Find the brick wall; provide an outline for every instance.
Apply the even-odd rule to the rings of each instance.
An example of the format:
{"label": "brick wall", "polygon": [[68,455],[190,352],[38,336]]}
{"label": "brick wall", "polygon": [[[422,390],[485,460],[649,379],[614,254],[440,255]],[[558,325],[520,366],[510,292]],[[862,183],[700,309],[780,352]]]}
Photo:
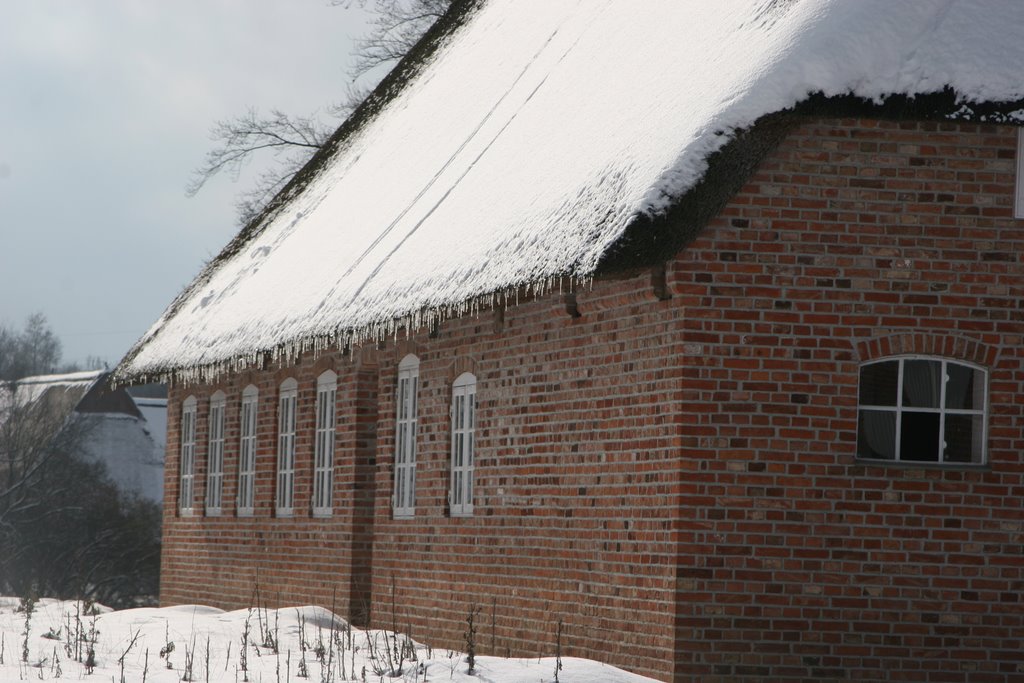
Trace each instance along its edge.
{"label": "brick wall", "polygon": [[[670,267],[674,301],[683,310],[684,342],[682,494],[677,659],[678,679],[987,681],[1024,679],[1024,509],[1022,333],[1024,329],[1024,232],[1012,217],[1016,132],[1013,128],[970,125],[809,120],[795,129],[714,222]],[[935,354],[979,363],[990,370],[989,466],[980,469],[879,466],[855,460],[858,363],[903,353]]]}
{"label": "brick wall", "polygon": [[[666,680],[823,680],[827,679],[1004,680],[1023,674],[1022,435],[1022,245],[1012,213],[1015,132],[1012,128],[829,120],[799,125],[698,240],[667,266],[669,299],[660,299],[657,273],[643,272],[597,281],[568,304],[558,292],[440,324],[436,331],[264,372],[243,373],[218,386],[172,387],[169,417],[162,602],[247,606],[257,585],[270,605],[316,602],[383,627],[393,623],[440,647],[462,648],[465,615],[476,605],[482,652],[531,656],[553,653],[557,621],[564,621],[563,654],[594,657]],[[935,354],[977,362],[990,369],[989,465],[978,469],[883,466],[855,460],[858,364],[899,353]],[[397,365],[410,352],[420,359],[417,507],[414,519],[391,518]],[[478,412],[474,515],[465,519],[448,515],[451,382],[466,370],[477,375]],[[327,520],[309,514],[316,376],[327,367],[339,373],[334,515]],[[288,376],[299,381],[296,510],[288,520],[273,517],[277,386]],[[253,518],[235,516],[239,396],[250,382],[260,387],[257,507]],[[228,394],[224,516],[203,518],[208,397],[219,388]],[[189,394],[198,398],[196,517],[177,515],[180,403]]]}
{"label": "brick wall", "polygon": [[[408,339],[267,373],[247,373],[220,385],[172,389],[167,481],[162,603],[201,602],[227,607],[248,606],[258,577],[262,598],[271,604],[320,603],[359,618],[369,610],[373,625],[406,629],[437,647],[464,648],[465,616],[477,606],[480,652],[527,656],[554,655],[558,620],[564,623],[562,655],[602,658],[664,678],[670,676],[674,611],[678,425],[678,324],[667,301],[656,300],[648,272],[601,284],[579,296],[575,318],[559,294],[443,323],[433,336],[425,332]],[[225,515],[216,519],[176,515],[178,428],[181,401],[190,394],[198,397],[197,501],[204,496],[206,400],[218,388],[228,395],[225,465],[226,481],[237,480],[238,406],[243,388],[251,382],[259,385],[261,406],[256,517],[236,518],[228,503],[235,489],[225,491]],[[394,520],[391,513],[397,365],[410,352],[420,360],[415,518]],[[451,517],[447,507],[450,471],[450,409],[452,381],[467,370],[477,377],[478,424],[473,517]],[[335,514],[330,520],[314,519],[299,505],[310,498],[316,376],[325,366],[339,373]],[[290,519],[273,517],[277,386],[288,376],[299,380],[296,513]]]}

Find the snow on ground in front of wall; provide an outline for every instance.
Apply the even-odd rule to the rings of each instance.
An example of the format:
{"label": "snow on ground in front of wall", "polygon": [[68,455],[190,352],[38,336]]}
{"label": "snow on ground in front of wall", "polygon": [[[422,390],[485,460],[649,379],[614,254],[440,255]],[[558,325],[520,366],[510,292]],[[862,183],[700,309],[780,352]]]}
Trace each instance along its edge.
{"label": "snow on ground in front of wall", "polygon": [[[193,653],[192,680],[216,683],[235,683],[244,679],[239,650],[247,620],[250,628],[247,665],[248,681],[294,683],[332,681],[362,681],[365,666],[365,681],[529,683],[553,682],[556,658],[513,659],[485,656],[477,657],[477,675],[468,676],[465,654],[446,650],[432,650],[416,642],[416,662],[405,660],[402,674],[394,677],[378,672],[386,655],[383,631],[352,630],[351,647],[341,619],[334,622],[344,645],[330,656],[333,674],[328,678],[314,651],[318,642],[331,642],[332,613],[316,606],[266,611],[261,617],[277,634],[279,656],[264,646],[256,610],[225,612],[204,605],[112,611],[101,607],[98,617],[82,616],[78,625],[86,639],[94,629],[96,669],[88,678],[83,664],[68,655],[67,632],[76,630],[76,603],[45,599],[38,602],[30,621],[27,664],[22,661],[26,621],[17,598],[0,598],[0,633],[3,654],[0,669],[0,682],[31,680],[121,680],[122,669],[118,659],[124,658],[124,681],[162,683],[178,683],[185,674],[186,650]],[[558,680],[564,683],[652,683],[650,679],[585,659],[563,658]],[[309,678],[299,677],[300,659],[305,661]],[[309,647],[303,656],[299,646],[302,631]],[[170,654],[162,658],[159,652],[170,644],[174,643]],[[82,644],[82,661],[86,659],[87,643]],[[341,671],[340,655],[344,655],[344,678]],[[376,659],[367,655],[376,651]]]}
{"label": "snow on ground in front of wall", "polygon": [[703,177],[709,155],[762,115],[790,107],[814,92],[868,97],[936,92],[950,85],[968,100],[1012,100],[1024,95],[1020,64],[1024,56],[1024,3],[1018,0],[808,1],[696,0],[489,0],[457,31],[404,90],[347,142],[311,183],[235,255],[214,266],[209,278],[190,292],[175,313],[155,323],[138,355],[121,371],[127,374],[210,365],[306,338],[369,328],[425,310],[459,306],[473,297],[565,275],[586,278],[636,214],[659,212]]}

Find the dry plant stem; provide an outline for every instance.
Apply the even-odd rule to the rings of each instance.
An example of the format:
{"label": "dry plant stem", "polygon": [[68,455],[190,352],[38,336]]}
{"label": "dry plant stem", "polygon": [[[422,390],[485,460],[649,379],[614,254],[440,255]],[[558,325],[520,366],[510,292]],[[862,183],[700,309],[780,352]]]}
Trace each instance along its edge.
{"label": "dry plant stem", "polygon": [[347,624],[346,628],[348,636],[348,646],[351,654],[350,667],[350,672],[353,677],[355,677],[355,648],[352,641],[352,628],[351,624]]}
{"label": "dry plant stem", "polygon": [[250,607],[247,614],[243,629],[240,651],[240,665],[243,675],[243,682],[248,683],[248,648],[252,607]]}
{"label": "dry plant stem", "polygon": [[56,646],[53,649],[53,663],[51,667],[51,675],[55,678],[61,678],[63,673],[60,665],[60,661]]}
{"label": "dry plant stem", "polygon": [[481,609],[474,604],[470,609],[466,619],[467,627],[464,637],[467,649],[467,659],[468,667],[467,672],[470,676],[475,674],[476,652],[476,638],[477,632],[475,624],[475,618]]}
{"label": "dry plant stem", "polygon": [[554,677],[555,683],[559,683],[559,672],[562,668],[561,651],[561,639],[563,628],[563,623],[560,618],[557,624],[556,639],[556,662],[554,672]]}
{"label": "dry plant stem", "polygon": [[24,630],[23,633],[24,637],[22,649],[22,662],[28,663],[29,653],[29,643],[31,627],[31,621],[37,600],[31,593],[21,598],[20,603],[20,610],[24,612],[25,616]]}
{"label": "dry plant stem", "polygon": [[195,650],[195,634],[193,630],[190,640],[190,646],[186,644],[185,651],[185,658],[184,671],[182,679],[184,681],[193,681],[194,662]]}
{"label": "dry plant stem", "polygon": [[130,641],[122,654],[118,659],[118,661],[120,672],[120,683],[126,683],[124,671],[124,660],[134,646],[138,639],[142,629],[138,629],[133,633],[130,632],[131,636]]}
{"label": "dry plant stem", "polygon": [[[327,653],[326,677],[322,672],[321,679],[321,683],[331,683],[332,671],[332,666],[334,654],[334,645],[336,630],[336,601],[337,585],[332,590],[331,619],[331,630],[329,640],[329,653]],[[346,678],[344,667],[344,651],[339,652],[339,657],[342,671],[340,675],[343,680]]]}

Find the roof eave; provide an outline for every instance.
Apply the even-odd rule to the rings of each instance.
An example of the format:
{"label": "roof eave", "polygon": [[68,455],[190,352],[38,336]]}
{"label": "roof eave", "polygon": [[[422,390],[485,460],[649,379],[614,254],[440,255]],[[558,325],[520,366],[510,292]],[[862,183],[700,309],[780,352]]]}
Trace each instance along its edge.
{"label": "roof eave", "polygon": [[860,117],[887,120],[904,120],[1023,125],[1024,99],[998,102],[967,102],[949,87],[937,92],[916,96],[892,95],[879,102],[854,95],[828,96],[821,93],[812,94],[792,108],[764,115],[748,128],[736,132],[731,140],[707,158],[707,171],[700,181],[672,204],[668,210],[656,216],[638,215],[622,235],[604,254],[595,272],[595,276],[666,263],[694,240],[711,219],[717,215],[750,178],[764,159],[799,121],[811,117]]}

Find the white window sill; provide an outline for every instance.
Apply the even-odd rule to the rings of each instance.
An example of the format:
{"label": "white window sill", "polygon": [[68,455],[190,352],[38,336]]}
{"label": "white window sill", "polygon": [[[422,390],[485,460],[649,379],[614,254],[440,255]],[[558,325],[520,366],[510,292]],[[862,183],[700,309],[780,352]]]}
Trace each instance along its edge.
{"label": "white window sill", "polygon": [[992,466],[988,463],[950,462],[924,461],[876,459],[855,457],[854,464],[866,466],[876,466],[899,469],[920,469],[943,470],[990,470]]}

